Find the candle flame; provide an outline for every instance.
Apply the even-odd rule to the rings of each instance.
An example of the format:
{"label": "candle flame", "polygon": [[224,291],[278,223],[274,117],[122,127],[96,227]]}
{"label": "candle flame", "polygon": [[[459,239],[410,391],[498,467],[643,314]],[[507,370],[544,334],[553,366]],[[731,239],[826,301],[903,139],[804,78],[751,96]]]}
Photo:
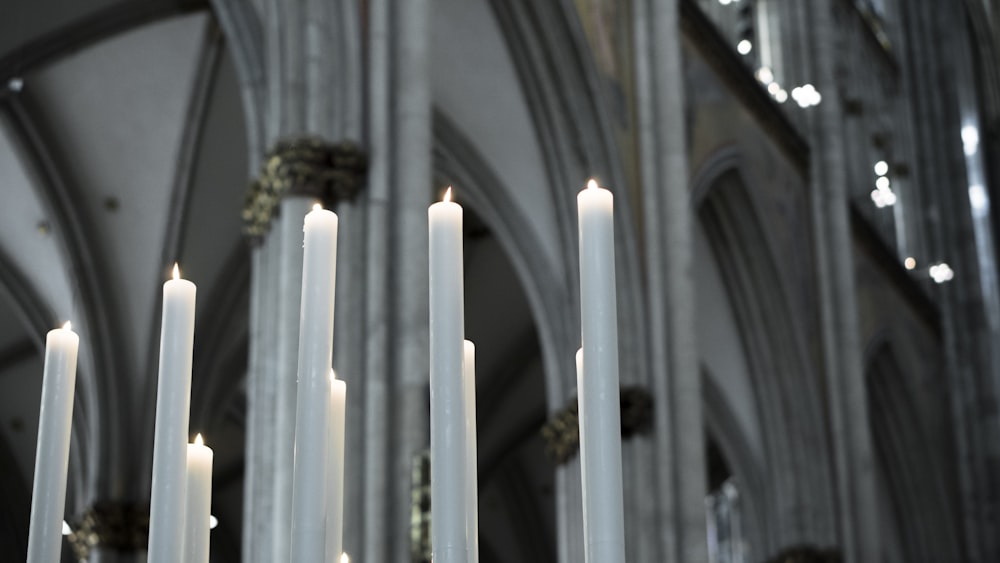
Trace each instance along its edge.
{"label": "candle flame", "polygon": [[65,330],[71,330],[71,323],[70,321],[66,321],[62,327]]}
{"label": "candle flame", "polygon": [[172,276],[174,280],[180,279],[180,275],[179,268],[178,264],[175,262],[172,273]]}
{"label": "candle flame", "polygon": [[196,445],[203,446],[204,445],[204,441],[202,435],[198,433],[195,438],[194,444],[195,443]]}
{"label": "candle flame", "polygon": [[331,367],[330,374],[330,378],[331,382],[336,380],[337,379],[335,371]]}
{"label": "candle flame", "polygon": [[340,558],[340,562],[338,563],[349,563],[349,558],[347,553],[343,552]]}
{"label": "candle flame", "polygon": [[600,187],[595,179],[591,178],[587,183],[587,189],[597,189]]}
{"label": "candle flame", "polygon": [[314,211],[318,211],[323,209],[322,205],[318,202],[317,202],[313,204],[312,209]]}
{"label": "candle flame", "polygon": [[452,199],[452,187],[449,186],[446,191],[445,193],[442,201],[446,202],[450,202]]}

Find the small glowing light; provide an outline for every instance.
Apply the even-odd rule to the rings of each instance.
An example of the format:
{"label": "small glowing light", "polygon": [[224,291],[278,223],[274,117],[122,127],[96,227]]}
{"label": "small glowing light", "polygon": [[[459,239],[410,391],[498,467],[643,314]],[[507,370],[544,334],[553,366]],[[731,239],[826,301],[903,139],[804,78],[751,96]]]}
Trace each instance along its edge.
{"label": "small glowing light", "polygon": [[775,100],[779,103],[785,103],[788,98],[788,93],[783,89],[778,89],[780,90],[776,93],[774,95]]}
{"label": "small glowing light", "polygon": [[989,201],[985,190],[983,186],[979,184],[974,184],[969,186],[969,199],[973,211],[980,213],[987,211],[989,206]]}
{"label": "small glowing light", "polygon": [[954,277],[954,272],[947,263],[942,263],[931,266],[928,271],[930,276],[934,282],[940,284],[952,280]]}
{"label": "small glowing light", "polygon": [[890,181],[888,177],[884,176],[879,176],[876,180],[875,184],[878,190],[888,190],[890,186]]}
{"label": "small glowing light", "polygon": [[904,261],[904,267],[908,270],[913,270],[916,266],[916,260],[912,257],[907,257]]}
{"label": "small glowing light", "polygon": [[218,520],[214,515],[210,515],[210,518],[209,523],[210,529],[215,529],[218,525],[219,521]]}
{"label": "small glowing light", "polygon": [[963,146],[965,154],[968,156],[975,154],[979,143],[979,136],[978,129],[972,125],[965,125],[961,131],[961,137],[963,141]]}
{"label": "small glowing light", "polygon": [[204,440],[201,434],[199,433],[198,433],[195,438],[194,444],[196,445],[203,446],[204,444]]}
{"label": "small glowing light", "polygon": [[589,179],[587,183],[587,189],[597,189],[600,187],[599,186],[595,179]]}
{"label": "small glowing light", "polygon": [[452,187],[449,186],[446,191],[443,197],[443,202],[450,202],[452,198]]}
{"label": "small glowing light", "polygon": [[878,176],[883,176],[887,175],[889,167],[887,162],[883,160],[879,160],[881,161],[876,162],[874,166],[874,173]]}
{"label": "small glowing light", "polygon": [[179,265],[175,262],[172,273],[172,278],[175,280],[180,279]]}
{"label": "small glowing light", "polygon": [[883,192],[877,189],[873,189],[870,196],[876,207],[881,208],[885,207],[887,204],[885,200],[885,196]]}
{"label": "small glowing light", "polygon": [[68,523],[64,520],[62,522],[62,535],[67,536],[71,534],[72,534],[72,530]]}
{"label": "small glowing light", "polygon": [[778,83],[774,82],[772,82],[768,85],[767,89],[768,91],[772,96],[777,94],[781,89],[781,87]]}
{"label": "small glowing light", "polygon": [[769,67],[764,66],[759,68],[756,72],[756,78],[761,82],[765,84],[769,84],[774,81],[774,77],[773,72]]}
{"label": "small glowing light", "polygon": [[70,321],[66,321],[62,327],[65,330],[71,330],[72,326]]}
{"label": "small glowing light", "polygon": [[742,55],[746,55],[750,53],[753,47],[751,42],[747,39],[743,39],[738,43],[737,48],[738,53]]}
{"label": "small glowing light", "polygon": [[24,82],[22,78],[18,77],[14,77],[9,80],[7,86],[10,91],[16,92],[20,92],[23,88]]}
{"label": "small glowing light", "polygon": [[318,202],[315,202],[312,207],[312,211],[319,211],[323,209],[322,205]]}
{"label": "small glowing light", "polygon": [[344,551],[341,555],[340,559],[340,563],[349,563],[349,557],[347,553]]}
{"label": "small glowing light", "polygon": [[814,106],[819,104],[822,98],[813,85],[807,83],[799,87],[794,88],[791,93],[792,98],[797,102],[800,107],[804,108]]}

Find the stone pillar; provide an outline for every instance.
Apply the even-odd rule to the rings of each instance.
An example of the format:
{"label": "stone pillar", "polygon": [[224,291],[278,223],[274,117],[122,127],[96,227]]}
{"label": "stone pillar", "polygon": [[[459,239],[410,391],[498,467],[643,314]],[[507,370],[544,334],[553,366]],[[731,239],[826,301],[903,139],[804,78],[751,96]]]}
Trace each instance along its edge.
{"label": "stone pillar", "polygon": [[859,338],[853,248],[848,211],[849,199],[843,142],[844,115],[839,94],[836,67],[838,56],[836,41],[837,25],[834,16],[835,0],[811,5],[809,14],[815,65],[814,71],[816,87],[824,95],[810,133],[813,150],[811,164],[811,201],[821,302],[824,368],[832,427],[836,471],[840,541],[845,563],[858,563],[879,560],[877,491],[875,482],[876,474],[868,416],[866,391]]}
{"label": "stone pillar", "polygon": [[651,378],[654,402],[655,458],[659,470],[656,491],[658,508],[659,554],[656,560],[671,563],[708,562],[705,509],[706,481],[702,401],[694,330],[694,289],[691,273],[693,249],[693,212],[690,201],[684,94],[684,76],[679,19],[679,1],[634,0],[633,5],[633,28],[635,41],[639,166],[645,249],[646,297]]}
{"label": "stone pillar", "polygon": [[265,161],[261,176],[251,189],[244,212],[247,233],[257,245],[253,253],[248,399],[246,472],[244,510],[244,561],[287,561],[289,552],[298,341],[302,266],[302,220],[314,202],[321,201],[327,208],[339,201],[351,199],[360,187],[366,159],[352,144],[330,145],[317,138],[302,137],[277,143]]}
{"label": "stone pillar", "polygon": [[369,38],[368,131],[372,162],[368,193],[368,297],[366,350],[365,427],[364,540],[360,559],[367,561],[410,561],[411,472],[415,457],[429,446],[427,220],[427,207],[431,201],[431,110],[427,53],[429,45],[429,4],[427,0],[400,2],[373,0],[368,4]]}

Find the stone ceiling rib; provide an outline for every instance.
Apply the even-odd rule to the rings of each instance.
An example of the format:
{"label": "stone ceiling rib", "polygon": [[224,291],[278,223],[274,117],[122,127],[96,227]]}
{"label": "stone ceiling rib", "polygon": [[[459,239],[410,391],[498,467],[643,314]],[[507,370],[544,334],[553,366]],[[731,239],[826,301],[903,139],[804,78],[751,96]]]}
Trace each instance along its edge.
{"label": "stone ceiling rib", "polygon": [[[57,230],[64,259],[71,269],[69,277],[76,288],[83,317],[79,322],[81,336],[89,343],[81,353],[81,373],[79,377],[78,393],[82,390],[90,419],[88,427],[105,429],[105,434],[94,436],[93,455],[88,461],[89,478],[96,480],[95,491],[105,492],[118,473],[115,463],[126,463],[117,451],[117,444],[127,443],[110,434],[126,431],[132,425],[125,425],[122,417],[129,403],[122,401],[126,385],[121,381],[115,382],[119,373],[118,359],[113,352],[113,343],[120,341],[114,329],[112,301],[101,290],[106,284],[102,274],[105,258],[87,243],[92,227],[80,211],[84,207],[77,201],[79,193],[61,173],[62,167],[50,148],[50,144],[23,101],[18,97],[10,97],[0,102],[0,110],[6,114],[15,141],[20,144],[31,171],[38,180],[35,185],[53,223],[59,226]],[[108,440],[107,447],[101,447],[100,440]],[[90,359],[90,370],[86,364],[86,358]]]}
{"label": "stone ceiling rib", "polygon": [[[166,212],[167,217],[161,251],[160,263],[167,266],[180,261],[189,217],[188,209],[190,204],[197,164],[201,153],[206,114],[224,46],[221,32],[217,26],[211,23],[206,27],[183,123],[179,137],[176,161],[173,171],[174,176]],[[159,300],[154,300],[150,305],[148,339],[145,349],[149,351],[145,357],[145,373],[154,374],[158,372],[159,355],[153,353],[158,347],[161,304]],[[142,392],[144,418],[141,422],[143,427],[152,427],[155,410],[155,399],[156,385],[150,383]],[[145,443],[142,459],[151,460],[151,444]],[[144,470],[142,478],[134,481],[141,488],[149,477]],[[163,272],[156,271],[156,283],[163,282]]]}
{"label": "stone ceiling rib", "polygon": [[171,16],[207,9],[209,4],[203,0],[149,0],[145,1],[123,0],[110,6],[96,10],[58,29],[41,34],[7,52],[0,55],[0,80],[4,83],[13,78],[103,40],[137,27]]}

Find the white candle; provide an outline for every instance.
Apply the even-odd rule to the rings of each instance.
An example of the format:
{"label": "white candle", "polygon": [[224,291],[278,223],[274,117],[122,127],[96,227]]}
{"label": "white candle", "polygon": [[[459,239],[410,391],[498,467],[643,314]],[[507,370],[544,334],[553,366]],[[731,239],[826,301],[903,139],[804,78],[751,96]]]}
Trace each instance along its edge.
{"label": "white candle", "polygon": [[466,455],[463,369],[464,345],[462,208],[450,200],[450,187],[444,200],[429,206],[429,277],[431,465],[432,559],[437,563],[467,563],[468,556],[465,489]]}
{"label": "white candle", "polygon": [[164,284],[155,425],[148,555],[148,563],[175,563],[181,560],[184,535],[186,468],[192,357],[195,317],[196,287],[192,282],[182,279],[175,264],[172,278]]}
{"label": "white candle", "polygon": [[585,554],[587,563],[623,563],[625,555],[621,457],[621,445],[613,215],[613,197],[610,191],[598,187],[592,179],[578,197],[582,343],[583,351],[582,374],[578,379],[579,417],[581,422],[580,443],[584,508]]}
{"label": "white candle", "polygon": [[340,560],[343,550],[343,525],[345,446],[346,383],[337,379],[331,369],[331,386],[329,419],[328,488],[327,521],[326,541],[327,552],[325,561],[336,562]]}
{"label": "white candle", "polygon": [[194,443],[187,445],[187,460],[186,509],[184,563],[208,563],[209,559],[212,482],[212,473],[214,453],[211,448],[205,446],[201,434],[198,434]]}
{"label": "white candle", "polygon": [[298,374],[292,503],[291,542],[291,561],[318,562],[323,560],[326,550],[326,506],[327,422],[331,395],[329,373],[332,359],[338,218],[333,212],[323,209],[317,204],[304,220],[304,249],[299,341]]}
{"label": "white candle", "polygon": [[476,391],[475,346],[471,341],[464,340],[464,365],[463,370],[465,389],[466,448],[466,499],[467,505],[466,514],[467,532],[470,563],[478,563],[479,559],[478,542],[478,471],[477,436]]}
{"label": "white candle", "polygon": [[60,560],[62,541],[62,526],[64,515],[68,461],[71,432],[79,338],[67,322],[63,328],[51,330],[47,334],[42,386],[32,499],[31,503],[27,563],[48,563]]}

